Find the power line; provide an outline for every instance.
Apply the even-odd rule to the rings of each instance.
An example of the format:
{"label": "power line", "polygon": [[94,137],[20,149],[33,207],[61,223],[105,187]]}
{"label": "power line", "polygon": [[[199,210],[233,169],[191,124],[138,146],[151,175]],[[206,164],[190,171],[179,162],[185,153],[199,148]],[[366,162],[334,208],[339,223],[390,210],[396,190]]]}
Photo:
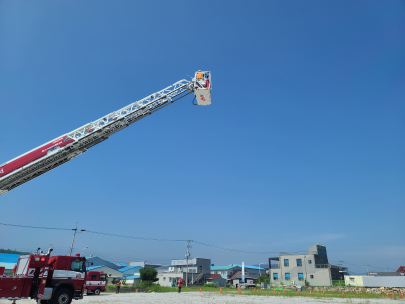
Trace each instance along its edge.
{"label": "power line", "polygon": [[[96,231],[86,230],[82,233],[89,233],[108,236],[126,238],[130,239],[134,239],[154,241],[158,241],[179,242],[186,242],[189,240],[175,239],[163,239],[153,238],[134,236],[130,236],[108,233],[100,232]],[[193,241],[197,244],[208,247],[222,250],[236,252],[240,253],[259,254],[274,254],[279,252],[272,251],[266,252],[246,251],[229,248],[218,246],[196,241]],[[0,223],[0,225],[17,227],[28,228],[42,229],[53,230],[64,230],[66,231],[71,230],[75,230],[76,229],[65,228],[45,227],[31,226],[11,224]]]}
{"label": "power line", "polygon": [[367,267],[379,269],[390,269],[392,268],[384,267],[378,267],[370,265],[366,264],[368,265],[362,265],[354,264],[343,261],[341,261],[342,263],[347,264],[353,266],[363,267]]}
{"label": "power line", "polygon": [[86,230],[87,233],[91,233],[96,234],[109,236],[126,238],[135,239],[146,240],[157,241],[161,241],[178,242],[185,242],[188,240],[184,240],[166,239],[162,239],[152,238],[133,236],[128,236],[115,234],[99,232]]}
{"label": "power line", "polygon": [[9,226],[17,227],[28,228],[40,229],[55,230],[73,230],[75,229],[63,228],[46,227],[32,226],[20,225],[10,224],[0,223],[0,225]]}
{"label": "power line", "polygon": [[[178,242],[186,242],[190,240],[174,239],[163,239],[153,238],[134,236],[130,236],[115,234],[86,230],[81,230],[82,233],[89,233],[107,236],[118,237],[122,238],[142,240],[153,241]],[[255,254],[277,254],[280,252],[272,251],[262,252],[241,250],[230,248],[213,245],[193,240],[194,243],[197,244],[208,247],[222,250],[240,253]],[[0,223],[0,225],[17,227],[28,228],[40,229],[55,230],[59,230],[70,231],[76,229],[64,228],[47,227],[31,226],[21,225]],[[363,267],[369,267],[379,269],[391,269],[386,267],[377,267],[369,265],[363,265],[353,264],[343,261],[339,261],[339,262],[350,265],[354,266]]]}

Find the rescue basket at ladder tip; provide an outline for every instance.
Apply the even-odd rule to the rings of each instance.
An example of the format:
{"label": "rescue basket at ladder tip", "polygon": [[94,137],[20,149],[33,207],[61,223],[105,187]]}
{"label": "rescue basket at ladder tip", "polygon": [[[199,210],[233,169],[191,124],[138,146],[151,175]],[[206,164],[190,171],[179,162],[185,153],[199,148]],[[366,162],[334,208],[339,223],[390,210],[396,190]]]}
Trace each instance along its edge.
{"label": "rescue basket at ladder tip", "polygon": [[211,89],[212,91],[211,73],[208,71],[202,71],[200,70],[195,73],[195,77],[192,80],[194,87],[194,92],[197,102],[198,105],[210,105],[211,103]]}

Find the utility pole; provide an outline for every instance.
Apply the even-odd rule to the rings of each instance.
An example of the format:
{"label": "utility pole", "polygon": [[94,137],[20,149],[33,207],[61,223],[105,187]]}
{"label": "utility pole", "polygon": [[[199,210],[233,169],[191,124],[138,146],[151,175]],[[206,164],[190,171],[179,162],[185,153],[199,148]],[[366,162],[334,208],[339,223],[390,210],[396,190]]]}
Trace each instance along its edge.
{"label": "utility pole", "polygon": [[187,263],[186,261],[187,265],[186,280],[186,288],[188,285],[188,270],[189,272],[188,264],[188,260],[190,256],[189,248],[193,248],[192,247],[190,244],[191,241],[192,243],[192,240],[188,240],[187,243],[187,251],[185,255],[186,257]]}
{"label": "utility pole", "polygon": [[76,221],[76,225],[75,229],[71,229],[74,230],[74,233],[71,246],[69,256],[71,256],[73,248],[73,246],[75,238],[76,233],[78,230],[81,231],[86,231],[84,230],[77,229],[77,223]]}

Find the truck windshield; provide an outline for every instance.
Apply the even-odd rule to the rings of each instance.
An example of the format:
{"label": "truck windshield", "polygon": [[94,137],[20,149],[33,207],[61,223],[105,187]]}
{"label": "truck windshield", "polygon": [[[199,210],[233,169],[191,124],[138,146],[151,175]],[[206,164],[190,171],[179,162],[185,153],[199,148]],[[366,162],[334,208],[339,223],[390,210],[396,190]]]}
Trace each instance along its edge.
{"label": "truck windshield", "polygon": [[84,269],[84,261],[74,260],[76,261],[72,261],[71,266],[71,270],[73,271],[82,272],[86,271]]}
{"label": "truck windshield", "polygon": [[100,275],[100,281],[106,281],[106,276],[104,275]]}

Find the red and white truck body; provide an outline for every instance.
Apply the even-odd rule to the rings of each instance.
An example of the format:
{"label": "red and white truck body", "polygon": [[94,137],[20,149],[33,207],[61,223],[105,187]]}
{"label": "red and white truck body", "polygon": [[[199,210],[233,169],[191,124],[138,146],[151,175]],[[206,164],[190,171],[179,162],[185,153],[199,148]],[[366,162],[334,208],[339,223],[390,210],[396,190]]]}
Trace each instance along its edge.
{"label": "red and white truck body", "polygon": [[72,299],[82,299],[86,284],[86,265],[84,257],[76,256],[54,256],[52,257],[48,254],[31,254],[31,255],[19,257],[13,276],[0,276],[0,299],[16,300],[29,298],[38,300],[38,303],[70,303]]}
{"label": "red and white truck body", "polygon": [[107,275],[106,273],[98,271],[88,271],[86,277],[86,293],[88,294],[92,294],[99,295],[101,291],[106,291]]}

